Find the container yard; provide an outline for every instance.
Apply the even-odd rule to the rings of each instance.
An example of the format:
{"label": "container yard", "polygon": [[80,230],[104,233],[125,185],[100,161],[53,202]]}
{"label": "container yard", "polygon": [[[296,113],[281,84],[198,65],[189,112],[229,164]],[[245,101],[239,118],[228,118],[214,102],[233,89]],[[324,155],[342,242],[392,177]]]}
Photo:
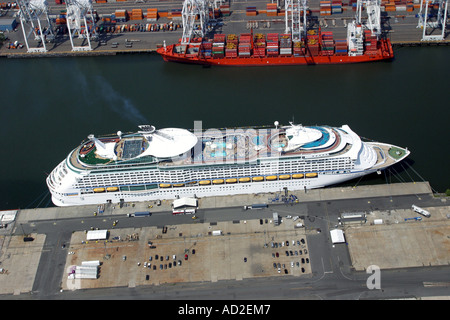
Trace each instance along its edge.
{"label": "container yard", "polygon": [[[88,9],[83,16],[68,17],[72,12],[70,0],[66,4],[56,1],[47,5],[48,26],[45,13],[37,13],[38,17],[32,17],[33,25],[20,18],[19,12],[21,1],[14,3],[2,3],[3,21],[1,27],[6,38],[0,52],[1,56],[45,56],[74,54],[103,55],[121,52],[153,52],[165,44],[176,43],[186,32],[182,20],[183,1],[164,2],[102,1],[88,2]],[[243,37],[237,48],[232,47],[233,42],[227,47],[216,46],[213,51],[218,55],[239,56],[249,56],[245,36],[251,33],[258,34],[258,45],[252,48],[257,56],[262,56],[262,37],[266,38],[267,44],[265,48],[267,56],[276,49],[269,41],[270,34],[278,34],[279,54],[301,53],[303,49],[300,43],[289,44],[285,37],[287,27],[286,18],[294,9],[286,8],[282,1],[279,5],[262,1],[253,1],[243,3],[221,3],[207,11],[209,20],[205,27],[205,36],[213,40],[216,34],[235,35],[239,41]],[[440,29],[436,20],[440,12],[448,13],[445,8],[446,1],[431,4],[425,9],[419,1],[384,1],[380,2],[381,28],[394,45],[419,45],[448,44],[448,40],[445,36],[440,38]],[[308,20],[308,29],[315,30],[321,29],[320,39],[313,39],[309,33],[308,45],[314,51],[318,41],[325,55],[333,50],[336,54],[345,55],[344,41],[347,36],[347,26],[358,11],[357,1],[323,1],[311,0],[305,12]],[[192,38],[197,33],[198,23],[192,26]],[[428,23],[438,26],[432,30],[422,26]],[[428,10],[426,16],[430,21],[423,21],[424,9]],[[367,18],[363,9],[361,15],[364,22]],[[81,25],[72,21],[81,20]],[[365,42],[370,45],[371,39]]]}

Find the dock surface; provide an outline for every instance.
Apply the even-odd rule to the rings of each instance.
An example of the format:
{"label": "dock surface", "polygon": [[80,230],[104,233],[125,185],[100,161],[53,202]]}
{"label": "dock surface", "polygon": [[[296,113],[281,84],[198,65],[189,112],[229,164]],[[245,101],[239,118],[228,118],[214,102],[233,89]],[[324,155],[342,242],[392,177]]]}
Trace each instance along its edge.
{"label": "dock surface", "polygon": [[[114,203],[99,212],[96,206],[27,209],[18,211],[15,222],[2,231],[0,293],[6,297],[65,298],[83,289],[132,288],[141,290],[150,287],[157,297],[159,288],[181,284],[186,288],[202,283],[213,288],[215,283],[239,282],[254,279],[255,283],[283,283],[284,279],[297,279],[301,281],[321,280],[327,274],[338,272],[353,278],[374,264],[385,270],[406,268],[446,266],[450,265],[450,244],[447,236],[450,229],[449,208],[446,197],[435,197],[428,182],[366,186],[325,188],[292,193],[299,201],[288,203],[277,202],[274,194],[241,195],[228,197],[214,197],[199,199],[199,208],[194,219],[189,215],[171,215],[171,201],[163,201],[160,207],[152,202],[125,204],[122,208]],[[76,266],[91,260],[100,260],[99,275],[96,279],[71,279],[67,277]],[[365,212],[367,219],[362,223],[339,225],[339,218],[344,212]],[[331,244],[329,231],[335,228],[343,229],[347,244]],[[108,230],[108,240],[86,240],[86,232],[92,229]],[[431,218],[411,219],[419,216],[411,208],[412,203],[431,212]],[[243,206],[254,203],[267,203],[269,207],[257,210],[244,210]],[[127,217],[127,213],[145,210],[152,212],[150,217]],[[265,297],[275,297],[282,293],[268,289],[260,292]],[[272,222],[274,211],[282,218],[278,227]],[[23,242],[24,234],[33,237],[33,241]],[[339,265],[332,263],[337,257],[341,261]],[[251,298],[242,292],[244,298]]]}

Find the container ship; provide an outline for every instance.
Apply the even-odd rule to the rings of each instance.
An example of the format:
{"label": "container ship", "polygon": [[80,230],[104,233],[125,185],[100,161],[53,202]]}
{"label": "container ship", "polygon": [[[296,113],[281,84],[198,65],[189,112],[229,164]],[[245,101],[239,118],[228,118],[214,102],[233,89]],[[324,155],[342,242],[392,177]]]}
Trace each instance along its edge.
{"label": "container ship", "polygon": [[305,40],[293,40],[291,34],[281,34],[275,33],[261,34],[245,33],[238,36],[234,34],[215,34],[213,39],[195,38],[188,44],[178,43],[158,48],[157,52],[167,61],[208,65],[233,66],[300,65],[341,64],[380,61],[393,59],[394,55],[390,39],[379,39],[368,30],[357,24],[349,24],[347,39],[335,39],[331,31],[312,30],[308,31]]}
{"label": "container ship", "polygon": [[46,180],[54,205],[63,206],[173,199],[180,197],[202,197],[274,192],[281,192],[285,190],[304,190],[332,185],[385,169],[407,157],[410,153],[407,149],[384,143],[364,141],[346,125],[340,127],[320,126],[305,126],[291,123],[282,127],[275,121],[273,126],[237,128],[218,130],[167,128],[157,129],[151,125],[140,126],[138,132],[126,133],[119,132],[98,138],[91,135],[69,154],[51,173]]}

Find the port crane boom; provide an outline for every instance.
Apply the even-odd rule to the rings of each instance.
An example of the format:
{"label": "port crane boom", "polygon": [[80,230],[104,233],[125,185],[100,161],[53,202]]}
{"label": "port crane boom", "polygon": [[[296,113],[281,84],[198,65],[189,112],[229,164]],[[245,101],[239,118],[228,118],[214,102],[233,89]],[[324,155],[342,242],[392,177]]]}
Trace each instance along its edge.
{"label": "port crane boom", "polygon": [[[446,25],[447,21],[448,5],[448,0],[421,0],[421,5],[420,10],[418,16],[419,19],[417,28],[422,28],[423,30],[422,41],[439,41],[444,40]],[[441,27],[441,33],[432,35],[432,34],[427,35],[427,28],[437,29]]]}
{"label": "port crane boom", "polygon": [[[307,0],[285,0],[285,32],[292,34],[292,41],[298,41],[302,40],[302,37],[306,37],[307,25],[307,13],[308,7]],[[300,21],[303,15],[303,23]]]}
{"label": "port crane boom", "polygon": [[[46,43],[44,42],[53,40],[54,36],[51,23],[48,17],[48,4],[46,0],[18,0],[19,10],[19,16],[24,36],[26,46],[29,53],[34,52],[47,52]],[[29,41],[37,42],[34,47]],[[35,39],[30,39],[33,35]]]}
{"label": "port crane boom", "polygon": [[367,19],[364,27],[371,31],[372,35],[376,35],[378,39],[381,34],[381,8],[380,10],[381,4],[381,0],[358,0],[357,3],[356,18],[356,22],[362,25],[362,8],[365,7],[367,14]]}
{"label": "port crane boom", "polygon": [[[91,44],[91,40],[96,39],[97,35],[95,29],[95,22],[93,12],[92,0],[66,0],[67,14],[67,26],[72,47],[72,51],[88,51],[92,50]],[[78,46],[74,44],[74,39],[76,35],[80,39],[86,39],[87,43],[83,45]]]}
{"label": "port crane boom", "polygon": [[183,34],[181,40],[181,44],[189,44],[192,36],[204,37],[206,28],[206,24],[209,17],[209,1],[205,0],[185,0],[183,4],[182,12]]}

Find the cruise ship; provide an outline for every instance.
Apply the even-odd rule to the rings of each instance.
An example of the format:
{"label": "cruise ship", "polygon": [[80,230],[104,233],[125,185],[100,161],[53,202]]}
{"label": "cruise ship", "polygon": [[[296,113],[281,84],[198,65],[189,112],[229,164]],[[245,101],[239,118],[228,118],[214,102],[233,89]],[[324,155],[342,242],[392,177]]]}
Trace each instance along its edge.
{"label": "cruise ship", "polygon": [[181,197],[200,197],[276,192],[313,189],[336,184],[382,170],[402,160],[410,154],[408,149],[384,143],[364,141],[346,125],[340,127],[322,126],[305,126],[298,124],[280,125],[276,120],[273,126],[214,129],[205,130],[194,124],[194,129],[168,128],[157,129],[150,125],[142,125],[137,132],[127,133],[118,132],[107,136],[97,137],[92,134],[76,148],[51,172],[46,181],[55,205],[65,206],[175,199]]}

